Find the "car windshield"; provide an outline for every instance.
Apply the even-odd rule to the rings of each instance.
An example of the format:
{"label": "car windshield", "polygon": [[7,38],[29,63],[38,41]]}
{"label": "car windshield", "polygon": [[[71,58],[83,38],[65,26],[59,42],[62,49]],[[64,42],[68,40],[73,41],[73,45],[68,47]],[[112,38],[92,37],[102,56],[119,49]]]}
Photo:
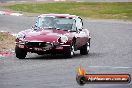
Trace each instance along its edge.
{"label": "car windshield", "polygon": [[44,17],[39,17],[37,18],[35,26],[39,28],[52,28],[66,30],[72,30],[73,25],[74,21],[74,19],[62,17],[54,17],[46,16]]}

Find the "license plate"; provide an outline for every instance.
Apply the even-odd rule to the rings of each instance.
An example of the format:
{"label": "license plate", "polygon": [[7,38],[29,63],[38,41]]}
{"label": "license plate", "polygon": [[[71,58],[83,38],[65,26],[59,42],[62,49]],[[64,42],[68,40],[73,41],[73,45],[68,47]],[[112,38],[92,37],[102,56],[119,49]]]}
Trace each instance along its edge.
{"label": "license plate", "polygon": [[43,51],[43,49],[41,48],[34,48],[35,51]]}

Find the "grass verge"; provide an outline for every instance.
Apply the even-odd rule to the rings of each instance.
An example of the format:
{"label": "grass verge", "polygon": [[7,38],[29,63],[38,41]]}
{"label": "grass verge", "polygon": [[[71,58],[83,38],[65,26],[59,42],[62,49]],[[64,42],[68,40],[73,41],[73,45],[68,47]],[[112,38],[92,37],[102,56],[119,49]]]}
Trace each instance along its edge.
{"label": "grass verge", "polygon": [[9,49],[14,49],[15,45],[15,37],[6,32],[0,32],[0,51],[6,50]]}
{"label": "grass verge", "polygon": [[84,17],[92,18],[107,19],[121,19],[132,20],[132,2],[120,2],[106,3],[100,2],[102,3],[98,2],[94,3],[84,2],[69,2],[65,3],[61,2],[56,2],[58,3],[35,3],[21,4],[17,4],[6,6],[8,8],[12,10],[25,12],[34,13],[41,13],[39,14],[46,13],[66,13],[78,15]]}

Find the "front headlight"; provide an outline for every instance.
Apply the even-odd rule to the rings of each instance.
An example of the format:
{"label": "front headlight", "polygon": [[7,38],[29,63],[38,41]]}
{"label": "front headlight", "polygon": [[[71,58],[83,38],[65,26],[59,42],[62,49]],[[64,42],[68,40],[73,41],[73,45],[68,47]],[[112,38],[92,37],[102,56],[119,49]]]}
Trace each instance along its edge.
{"label": "front headlight", "polygon": [[20,32],[19,32],[16,37],[16,38],[20,39],[24,39],[25,38],[25,34]]}
{"label": "front headlight", "polygon": [[60,37],[59,40],[60,43],[66,43],[68,41],[68,37],[64,35]]}

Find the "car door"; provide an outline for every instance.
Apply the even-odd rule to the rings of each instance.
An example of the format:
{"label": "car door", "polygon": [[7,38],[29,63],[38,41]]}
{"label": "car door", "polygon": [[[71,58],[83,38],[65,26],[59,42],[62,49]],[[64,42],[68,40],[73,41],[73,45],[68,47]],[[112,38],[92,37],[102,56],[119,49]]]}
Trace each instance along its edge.
{"label": "car door", "polygon": [[77,33],[76,36],[76,47],[79,48],[87,43],[84,42],[86,41],[85,37],[86,39],[85,32],[81,31]]}

